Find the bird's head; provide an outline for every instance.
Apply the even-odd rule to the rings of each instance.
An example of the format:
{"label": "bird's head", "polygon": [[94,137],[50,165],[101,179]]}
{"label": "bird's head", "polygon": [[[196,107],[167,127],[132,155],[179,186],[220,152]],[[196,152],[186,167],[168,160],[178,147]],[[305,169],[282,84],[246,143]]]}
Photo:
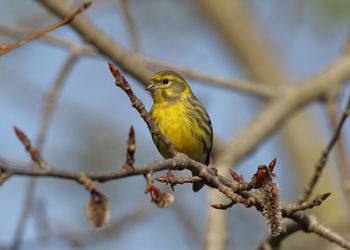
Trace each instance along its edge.
{"label": "bird's head", "polygon": [[162,102],[166,101],[170,102],[172,101],[176,102],[193,95],[191,90],[189,86],[186,82],[178,73],[171,71],[162,71],[153,75],[150,80],[149,84],[146,88],[146,90],[150,91],[152,95],[154,102]]}

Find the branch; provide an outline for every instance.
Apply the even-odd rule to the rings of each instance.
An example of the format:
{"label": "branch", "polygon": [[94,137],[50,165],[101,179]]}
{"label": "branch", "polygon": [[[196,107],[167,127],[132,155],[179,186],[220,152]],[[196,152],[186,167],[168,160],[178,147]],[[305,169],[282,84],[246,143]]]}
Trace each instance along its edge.
{"label": "branch", "polygon": [[318,195],[311,201],[306,201],[302,203],[298,204],[292,204],[294,205],[289,204],[285,204],[285,213],[288,214],[292,214],[297,211],[303,210],[310,209],[316,206],[320,206],[323,202],[324,201],[329,197],[331,193],[324,193],[326,194]]}
{"label": "branch", "polygon": [[[225,194],[228,198],[232,199],[232,192],[229,187],[236,185],[221,175],[214,176],[210,174],[210,169],[205,168],[206,166],[190,159],[184,155],[178,155],[171,159],[157,161],[144,165],[137,166],[134,170],[127,171],[122,169],[108,172],[92,173],[76,172],[60,170],[52,168],[47,170],[41,169],[19,169],[11,168],[6,166],[0,165],[0,170],[10,173],[14,176],[17,175],[44,177],[54,177],[77,181],[83,174],[92,180],[101,182],[113,180],[136,175],[143,175],[149,173],[150,171],[155,172],[171,168],[181,170],[185,168],[192,169],[192,168],[201,169],[200,176],[221,192]],[[306,232],[313,232],[332,242],[334,242],[339,245],[350,249],[350,242],[346,239],[321,224],[312,216],[308,215],[302,211],[298,211],[290,215],[286,211],[285,205],[282,204],[282,214],[295,221]],[[263,211],[263,205],[258,197],[251,193],[245,192],[241,195],[246,199],[252,197],[255,201],[255,206],[259,211]]]}
{"label": "branch", "polygon": [[36,39],[44,34],[64,25],[65,25],[71,21],[80,13],[86,9],[91,5],[91,2],[86,2],[81,5],[77,10],[72,13],[68,15],[63,19],[56,23],[36,32],[25,39],[15,43],[2,45],[0,47],[0,56],[1,56],[16,48],[21,46],[27,43],[32,40]]}
{"label": "branch", "polygon": [[42,169],[49,169],[51,168],[43,159],[38,149],[37,148],[32,146],[30,141],[24,133],[19,129],[15,127],[14,126],[14,130],[17,136],[22,143],[28,153],[30,154],[33,161],[34,162]]}
{"label": "branch", "polygon": [[350,112],[350,96],[349,96],[346,107],[338,124],[331,139],[326,148],[322,153],[320,158],[316,164],[314,173],[308,184],[305,188],[304,193],[301,195],[299,199],[299,203],[302,203],[308,199],[319,179],[322,173],[322,171],[328,159],[328,157],[333,147],[337,141],[340,135],[341,130]]}
{"label": "branch", "polygon": [[0,165],[0,172],[6,172],[12,176],[20,176],[43,177],[51,177],[69,180],[73,180],[78,182],[80,176],[84,175],[94,181],[103,182],[119,179],[131,176],[142,175],[149,173],[151,171],[156,172],[169,169],[173,167],[177,170],[182,170],[186,167],[196,165],[195,162],[184,155],[180,155],[173,158],[164,160],[155,161],[151,163],[137,166],[133,169],[129,170],[122,169],[122,168],[114,171],[96,172],[77,172],[62,170],[55,168],[51,167],[50,169],[36,169],[18,168],[14,168],[4,165]]}
{"label": "branch", "polygon": [[308,215],[302,211],[294,212],[291,216],[287,216],[297,222],[304,232],[310,232],[314,233],[318,235],[322,238],[326,239],[331,242],[335,243],[340,246],[346,249],[350,249],[350,241],[347,239],[343,237],[336,232],[318,222],[316,218],[312,215]]}

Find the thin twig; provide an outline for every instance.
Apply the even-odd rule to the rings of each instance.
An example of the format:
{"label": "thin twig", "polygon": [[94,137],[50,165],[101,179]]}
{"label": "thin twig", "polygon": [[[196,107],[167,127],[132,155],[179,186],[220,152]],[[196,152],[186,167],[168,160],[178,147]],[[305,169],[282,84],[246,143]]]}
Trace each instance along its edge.
{"label": "thin twig", "polygon": [[16,127],[14,127],[14,130],[18,138],[19,138],[26,150],[30,155],[33,161],[34,162],[42,169],[49,169],[50,167],[43,159],[38,148],[37,148],[33,146],[32,145],[30,141],[27,137],[21,130]]}
{"label": "thin twig", "polygon": [[292,214],[297,211],[303,210],[310,209],[316,206],[320,206],[330,195],[332,193],[325,193],[321,195],[317,195],[314,199],[310,201],[306,201],[300,204],[285,204],[285,213],[288,214]]}
{"label": "thin twig", "polygon": [[316,164],[314,173],[308,184],[305,188],[304,192],[299,198],[299,204],[300,204],[307,200],[311,194],[320,177],[322,173],[322,171],[328,159],[328,155],[329,155],[333,147],[337,141],[340,135],[341,130],[350,112],[350,98],[349,96],[346,107],[338,124],[331,139],[326,148],[322,153],[320,158]]}
{"label": "thin twig", "polygon": [[[342,177],[344,178],[348,178],[350,177],[349,170],[349,162],[347,158],[346,150],[344,142],[342,137],[340,137],[336,146],[338,151],[340,172]],[[327,111],[330,121],[333,130],[336,130],[337,125],[338,121],[338,111],[336,99],[335,97],[326,97],[326,107]]]}
{"label": "thin twig", "polygon": [[58,22],[43,29],[36,32],[25,39],[15,43],[2,45],[0,47],[0,56],[1,56],[16,48],[25,44],[32,40],[36,39],[44,34],[64,25],[65,25],[71,21],[80,13],[86,9],[91,5],[91,2],[86,2],[81,5],[77,10]]}
{"label": "thin twig", "polygon": [[[337,149],[337,153],[339,161],[337,165],[338,165],[339,169],[342,192],[345,199],[346,200],[345,205],[347,207],[347,211],[349,211],[350,205],[350,178],[349,167],[350,167],[346,149],[346,146],[344,142],[344,138],[340,137],[336,146]],[[326,107],[332,128],[333,129],[335,130],[337,126],[337,122],[338,112],[336,97],[333,95],[328,96],[330,97],[326,97]]]}

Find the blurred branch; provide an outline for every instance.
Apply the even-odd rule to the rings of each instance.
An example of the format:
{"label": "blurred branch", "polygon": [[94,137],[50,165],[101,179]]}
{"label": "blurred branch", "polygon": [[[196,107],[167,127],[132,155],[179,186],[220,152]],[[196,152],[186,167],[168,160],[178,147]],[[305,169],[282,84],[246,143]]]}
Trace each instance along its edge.
{"label": "blurred branch", "polygon": [[194,216],[188,208],[188,203],[184,202],[181,198],[179,194],[176,195],[177,202],[174,202],[173,207],[175,214],[177,218],[183,225],[183,232],[186,236],[188,240],[188,243],[192,245],[192,246],[197,245],[196,243],[201,241],[201,231],[199,226],[195,222]]}
{"label": "blurred branch", "polygon": [[41,245],[42,244],[47,243],[49,240],[49,236],[51,233],[51,229],[52,229],[49,218],[48,217],[47,208],[47,204],[43,201],[45,200],[38,199],[35,203],[33,211],[34,216],[36,225],[36,229],[38,233]]}
{"label": "blurred branch", "polygon": [[[36,162],[36,158],[42,161],[38,161],[39,166],[46,168],[50,167],[43,161],[41,156],[39,153],[43,148],[52,115],[57,102],[57,98],[68,75],[79,56],[79,51],[75,49],[63,65],[57,76],[56,80],[54,81],[50,90],[47,95],[45,100],[37,138],[37,148],[31,146],[30,141],[26,137],[24,133],[17,129],[16,132],[18,136],[24,140],[27,144],[29,151],[32,155],[32,159]],[[36,179],[32,179],[28,181],[24,197],[24,204],[20,218],[17,225],[12,244],[12,249],[14,250],[19,248],[22,237],[26,227],[27,219],[30,213],[32,206],[32,201],[34,198],[34,193],[36,185]]]}
{"label": "blurred branch", "polygon": [[280,84],[288,82],[287,74],[284,70],[282,64],[278,58],[276,50],[264,32],[254,14],[250,9],[249,2],[240,0],[219,0],[215,1],[209,0],[196,0],[197,5],[203,10],[205,17],[213,23],[219,35],[223,37],[227,43],[233,55],[239,58],[250,76],[258,81],[269,85],[276,84]]}
{"label": "blurred branch", "polygon": [[58,73],[56,78],[47,95],[44,103],[43,116],[40,125],[39,129],[39,133],[37,141],[37,146],[40,150],[43,147],[47,132],[50,121],[52,117],[53,112],[56,106],[57,100],[68,75],[72,70],[73,66],[76,62],[79,57],[80,53],[72,53],[67,59]]}
{"label": "blurred branch", "polygon": [[[348,178],[350,177],[349,170],[349,162],[347,158],[346,150],[344,142],[342,137],[340,137],[336,146],[338,150],[340,172],[342,177],[344,178]],[[338,123],[338,117],[337,98],[334,96],[329,96],[325,98],[325,102],[327,111],[330,121],[333,130],[336,130]]]}
{"label": "blurred branch", "polygon": [[[143,63],[136,54],[131,53],[125,49],[104,32],[98,28],[88,19],[83,15],[79,15],[70,23],[73,28],[80,34],[82,38],[92,45],[102,54],[106,56],[115,62],[126,72],[132,75],[146,86],[150,77],[152,73]],[[70,3],[66,1],[62,0],[39,0],[39,2],[50,10],[55,14],[62,17],[66,15],[72,11],[72,7]]]}
{"label": "blurred branch", "polygon": [[331,139],[326,148],[322,153],[322,154],[315,167],[315,170],[313,175],[308,184],[305,188],[304,193],[300,196],[299,200],[299,204],[307,200],[312,192],[320,177],[322,173],[323,167],[324,169],[326,162],[327,164],[328,157],[333,147],[337,141],[340,136],[340,133],[343,126],[346,120],[350,113],[350,97],[349,95],[346,107],[338,124]]}
{"label": "blurred branch", "polygon": [[288,220],[289,221],[284,220],[282,231],[279,235],[274,237],[270,235],[255,249],[258,250],[265,250],[280,249],[280,245],[285,238],[286,238],[295,232],[302,230],[298,223],[293,222]]}
{"label": "blurred branch", "polygon": [[350,241],[319,222],[317,220],[313,215],[308,215],[302,211],[294,212],[291,216],[287,216],[297,222],[304,232],[311,233],[311,232],[316,234],[322,238],[326,239],[331,242],[335,243],[340,246],[346,249],[350,249]]}
{"label": "blurred branch", "polygon": [[[53,220],[53,224],[56,228],[52,228],[51,232],[47,231],[41,234],[34,240],[26,241],[27,244],[29,244],[33,241],[34,243],[41,242],[47,239],[60,238],[69,244],[73,247],[78,247],[91,246],[101,241],[112,237],[114,238],[118,237],[121,233],[125,231],[126,227],[130,226],[130,225],[144,220],[154,214],[154,209],[144,204],[136,205],[136,208],[111,221],[108,225],[96,231],[96,229],[91,230],[79,231],[71,229],[69,225],[62,225],[62,221]],[[62,228],[54,231],[54,229],[60,227]]]}
{"label": "blurred branch", "polygon": [[[136,53],[132,53],[128,51],[89,21],[84,15],[80,15],[72,21],[71,25],[85,40],[96,48],[100,52],[115,62],[126,72],[132,75],[146,86],[148,85],[148,81],[152,73],[147,66],[148,63],[154,66],[157,65],[161,67],[166,67],[170,66],[169,69],[174,69],[178,70],[178,66],[164,65],[159,65],[164,63],[150,58],[144,60]],[[226,87],[238,89],[238,90],[254,94],[266,98],[271,98],[275,92],[267,88],[253,86],[247,84],[247,81],[236,81],[229,80],[216,76],[211,76],[198,71],[185,71],[179,70],[179,72],[192,78],[207,82],[211,82],[216,85]],[[62,16],[71,11],[71,5],[62,0],[59,1],[55,0],[38,0],[44,5],[57,15]]]}
{"label": "blurred branch", "polygon": [[154,209],[152,209],[148,206],[142,205],[136,207],[136,208],[127,213],[122,216],[115,219],[107,226],[99,230],[97,235],[95,230],[91,230],[84,232],[70,232],[69,235],[66,231],[61,233],[65,236],[64,237],[76,245],[80,247],[87,245],[91,246],[92,243],[96,243],[96,240],[104,240],[110,237],[117,237],[117,235],[125,230],[125,228],[131,224],[138,222],[147,218],[154,213]]}
{"label": "blurred branch", "polygon": [[11,159],[0,157],[0,164],[8,166],[17,167],[29,167],[34,163],[27,161],[21,161],[13,159]]}
{"label": "blurred branch", "polygon": [[128,0],[120,0],[120,4],[124,15],[130,35],[134,52],[139,53],[141,52],[141,48],[139,39],[136,26],[130,10],[130,1]]}
{"label": "blurred branch", "polygon": [[[276,89],[249,81],[236,79],[227,78],[195,69],[191,69],[187,67],[174,64],[138,54],[139,60],[143,62],[145,66],[160,69],[167,69],[175,71],[189,78],[200,81],[206,84],[225,88],[256,96],[265,99],[272,99],[276,94]],[[50,34],[46,34],[41,37],[41,39],[50,43],[67,49],[73,53],[74,52],[82,56],[85,55],[98,56],[99,54],[95,48],[89,45],[75,43],[57,36]],[[21,28],[4,26],[0,24],[0,34],[3,34],[11,36],[17,36],[29,34],[34,31]]]}
{"label": "blurred branch", "polygon": [[36,32],[25,39],[20,41],[16,43],[10,44],[1,45],[0,48],[0,56],[1,56],[16,48],[25,44],[32,40],[33,40],[41,36],[46,33],[64,25],[65,25],[71,21],[80,13],[86,9],[91,5],[91,2],[86,2],[81,5],[77,10],[72,13],[68,14],[65,18],[54,24]]}
{"label": "blurred branch", "polygon": [[227,78],[215,75],[198,70],[189,68],[184,66],[176,65],[156,59],[144,56],[139,57],[148,65],[152,67],[163,69],[169,69],[177,72],[189,78],[190,78],[217,86],[236,90],[244,93],[248,93],[263,98],[270,99],[276,96],[276,89],[249,81],[236,79],[234,80]]}
{"label": "blurred branch", "polygon": [[346,83],[346,80],[350,78],[350,56],[344,55],[327,69],[320,73],[293,86],[286,86],[280,90],[275,99],[268,104],[260,113],[233,138],[229,142],[220,154],[217,160],[217,164],[223,164],[227,166],[231,166],[235,164],[240,160],[255,150],[268,136],[277,131],[294,112],[312,102],[326,95],[329,90],[333,88],[337,88]]}
{"label": "blurred branch", "polygon": [[[345,200],[347,211],[350,211],[350,178],[349,167],[350,167],[346,149],[346,146],[344,142],[344,138],[340,137],[336,146],[338,158],[339,160],[337,165],[338,165],[340,176],[341,186],[342,190]],[[325,102],[327,111],[330,121],[333,130],[336,130],[338,121],[338,112],[336,96],[334,95],[330,95],[325,98]]]}

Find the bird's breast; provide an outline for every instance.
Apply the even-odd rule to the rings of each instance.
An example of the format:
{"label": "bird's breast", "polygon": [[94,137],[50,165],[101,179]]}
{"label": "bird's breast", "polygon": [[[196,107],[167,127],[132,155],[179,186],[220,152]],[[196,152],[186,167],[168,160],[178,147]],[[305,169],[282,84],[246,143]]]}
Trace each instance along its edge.
{"label": "bird's breast", "polygon": [[[154,120],[161,131],[167,138],[171,140],[173,144],[177,151],[187,154],[191,158],[197,161],[203,162],[203,141],[197,131],[196,121],[188,116],[188,109],[184,103],[175,104],[166,106],[164,105],[154,104],[151,110],[151,115]],[[156,138],[153,139],[159,151],[165,159],[171,157],[167,152],[165,145]]]}

